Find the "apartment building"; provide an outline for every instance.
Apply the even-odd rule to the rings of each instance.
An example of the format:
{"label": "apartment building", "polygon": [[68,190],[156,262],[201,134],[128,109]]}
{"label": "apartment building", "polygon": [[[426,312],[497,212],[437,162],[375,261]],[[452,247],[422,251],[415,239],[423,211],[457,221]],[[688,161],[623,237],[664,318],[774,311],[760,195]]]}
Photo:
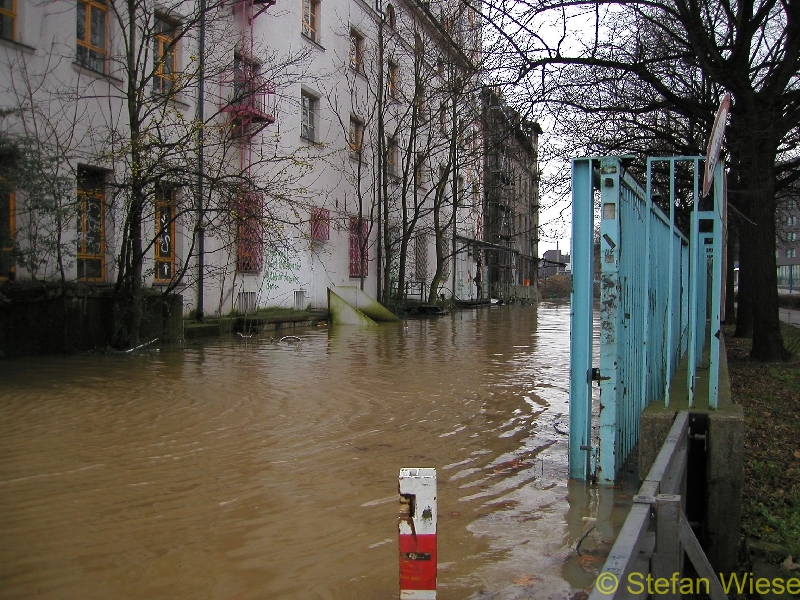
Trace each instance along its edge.
{"label": "apartment building", "polygon": [[787,200],[782,210],[778,211],[778,218],[777,228],[779,235],[776,244],[776,255],[778,283],[779,288],[796,290],[800,287],[800,201],[792,198]]}
{"label": "apartment building", "polygon": [[19,1],[0,3],[0,152],[4,152],[0,200],[0,280],[56,280],[128,290],[146,288],[183,294],[185,310],[207,315],[248,312],[260,306],[324,307],[329,286],[354,285],[386,299],[403,295],[407,282],[421,283],[429,295],[462,295],[473,261],[455,239],[476,236],[481,209],[463,199],[482,187],[478,85],[481,39],[479,15],[454,0],[365,3],[360,0],[220,0],[117,3],[110,0]]}
{"label": "apartment building", "polygon": [[538,278],[539,260],[538,255],[539,201],[538,137],[542,132],[539,124],[522,118],[519,113],[509,106],[498,89],[486,87],[482,94],[482,110],[485,132],[485,203],[483,209],[483,241],[475,246],[483,253],[483,266],[486,271],[486,286],[491,296],[506,299],[517,297],[534,298]]}

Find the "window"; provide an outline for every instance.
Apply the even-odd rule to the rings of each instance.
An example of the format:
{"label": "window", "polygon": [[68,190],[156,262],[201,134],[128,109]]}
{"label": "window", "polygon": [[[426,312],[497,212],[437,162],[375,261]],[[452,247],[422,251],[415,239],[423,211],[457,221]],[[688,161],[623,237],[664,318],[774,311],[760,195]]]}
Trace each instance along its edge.
{"label": "window", "polygon": [[416,157],[414,174],[415,182],[416,187],[421,187],[424,183],[425,167],[424,156],[419,152]]}
{"label": "window", "polygon": [[390,98],[398,98],[398,65],[390,61],[389,60],[387,72],[387,92]]}
{"label": "window", "polygon": [[794,226],[797,224],[797,220],[796,216],[789,216],[787,219],[787,225],[790,226]]}
{"label": "window", "polygon": [[415,261],[415,265],[414,276],[417,281],[426,281],[428,272],[428,244],[427,235],[423,234],[419,234],[415,239],[414,249]]}
{"label": "window", "polygon": [[396,27],[396,16],[394,7],[391,3],[387,7],[387,22],[390,29],[394,30]]}
{"label": "window", "polygon": [[391,138],[387,141],[386,162],[386,169],[388,174],[394,176],[398,175],[398,145],[395,138]]}
{"label": "window", "polygon": [[158,93],[169,94],[173,88],[177,66],[177,58],[175,48],[176,34],[175,25],[159,17],[155,17],[154,32],[154,88]]}
{"label": "window", "polygon": [[311,225],[311,239],[315,241],[328,241],[330,237],[330,210],[319,208],[313,208],[310,215]]}
{"label": "window", "polygon": [[788,232],[787,235],[787,241],[792,242],[796,241],[796,232]]}
{"label": "window", "polygon": [[15,10],[15,0],[0,0],[0,38],[13,40],[15,36],[16,13]]}
{"label": "window", "polygon": [[426,92],[425,87],[422,83],[418,83],[415,89],[415,101],[417,109],[417,115],[422,119],[425,111],[425,94]]}
{"label": "window", "polygon": [[175,205],[176,189],[167,187],[161,186],[156,189],[155,200],[156,235],[155,254],[155,268],[154,281],[159,282],[169,282],[174,278],[175,250]]}
{"label": "window", "polygon": [[786,252],[786,258],[796,258],[797,254],[797,253],[796,249],[787,249]]}
{"label": "window", "polygon": [[316,141],[315,127],[317,104],[317,99],[306,92],[302,92],[301,97],[301,130],[300,134],[303,139],[312,142]]}
{"label": "window", "polygon": [[301,31],[304,36],[315,42],[319,41],[318,27],[319,9],[319,1],[315,0],[302,0],[302,24]]}
{"label": "window", "polygon": [[437,184],[439,194],[443,198],[446,194],[449,177],[449,171],[446,165],[440,165],[439,170]]}
{"label": "window", "polygon": [[15,270],[15,262],[13,252],[15,229],[15,196],[13,192],[0,188],[0,281],[14,278]]}
{"label": "window", "polygon": [[103,185],[104,175],[100,172],[81,168],[78,172],[78,189],[77,193],[78,207],[78,230],[77,257],[78,279],[84,281],[105,281],[105,231],[104,226],[105,198]]}
{"label": "window", "polygon": [[259,73],[261,68],[258,63],[243,57],[237,53],[234,57],[233,88],[234,94],[232,104],[245,111],[264,113],[266,109],[263,93],[263,83]]}
{"label": "window", "polygon": [[363,58],[363,37],[353,30],[350,31],[350,42],[349,59],[350,67],[355,71],[362,74],[364,73]]}
{"label": "window", "polygon": [[77,6],[77,62],[81,65],[96,71],[104,73],[106,68],[107,46],[107,0],[79,0]]}
{"label": "window", "polygon": [[363,124],[356,117],[351,117],[349,127],[349,137],[348,141],[352,157],[353,156],[357,156],[361,154],[363,138]]}
{"label": "window", "polygon": [[350,217],[349,226],[349,277],[366,277],[368,274],[368,244],[369,224],[367,220],[362,217]]}

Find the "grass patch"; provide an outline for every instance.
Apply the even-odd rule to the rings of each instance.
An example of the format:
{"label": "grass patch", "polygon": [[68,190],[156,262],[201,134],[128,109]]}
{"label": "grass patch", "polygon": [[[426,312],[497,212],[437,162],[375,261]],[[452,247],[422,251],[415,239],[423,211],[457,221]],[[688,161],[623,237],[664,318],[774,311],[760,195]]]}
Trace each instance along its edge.
{"label": "grass patch", "polygon": [[[745,465],[744,470],[742,528],[745,536],[783,545],[789,555],[800,556],[800,358],[797,354],[788,362],[777,364],[758,363],[749,359],[751,340],[726,337],[726,342],[733,400],[743,405],[745,416]],[[785,341],[798,334],[797,328],[787,326],[788,330],[783,331]]]}

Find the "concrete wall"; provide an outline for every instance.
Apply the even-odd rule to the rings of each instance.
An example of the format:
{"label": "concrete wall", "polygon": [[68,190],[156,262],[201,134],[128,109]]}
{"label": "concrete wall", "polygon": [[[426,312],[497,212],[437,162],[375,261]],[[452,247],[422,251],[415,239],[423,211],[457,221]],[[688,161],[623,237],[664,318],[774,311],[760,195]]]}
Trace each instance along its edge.
{"label": "concrete wall", "polygon": [[[6,284],[0,290],[0,358],[14,358],[36,355],[68,353],[109,347],[113,340],[113,300],[110,287],[84,286],[68,288],[64,296],[57,287],[32,287]],[[182,340],[182,296],[153,294],[145,297],[139,338],[142,343],[158,338],[159,343]]]}
{"label": "concrete wall", "polygon": [[[708,408],[708,369],[699,368],[694,407],[688,408],[686,389],[686,359],[681,363],[670,387],[670,407],[665,409],[662,402],[653,402],[640,416],[639,461],[639,476],[642,480],[651,468],[678,410],[689,410],[690,415],[707,415],[707,428],[705,444],[697,443],[694,450],[690,445],[689,470],[693,467],[691,461],[705,461],[699,470],[705,470],[704,480],[688,487],[689,502],[697,503],[704,508],[702,534],[704,549],[715,571],[730,573],[737,565],[740,533],[744,453],[744,419],[742,406],[732,402],[724,342],[721,347],[720,376],[718,407],[715,411]],[[705,452],[700,450],[705,445]]]}

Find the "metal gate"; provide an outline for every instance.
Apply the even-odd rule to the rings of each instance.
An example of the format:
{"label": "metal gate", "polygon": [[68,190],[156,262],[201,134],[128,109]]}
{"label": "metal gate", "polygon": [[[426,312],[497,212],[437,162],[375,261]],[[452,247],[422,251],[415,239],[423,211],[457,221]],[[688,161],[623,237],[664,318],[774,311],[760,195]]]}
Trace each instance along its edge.
{"label": "metal gate", "polygon": [[[572,163],[573,203],[573,266],[570,403],[570,477],[584,480],[593,474],[604,482],[612,482],[638,441],[640,414],[649,403],[660,400],[669,406],[670,383],[683,356],[688,352],[688,406],[692,406],[698,365],[706,339],[707,319],[710,315],[709,384],[709,407],[716,408],[718,384],[724,190],[720,163],[717,167],[712,211],[699,211],[703,157],[648,157],[644,189],[623,166],[624,157],[575,158]],[[693,204],[688,239],[676,224],[675,206],[679,195]],[[594,293],[595,285],[599,286],[600,337],[599,342],[599,365],[592,366]],[[598,435],[592,436],[592,381],[599,382],[601,400],[595,419]],[[658,173],[656,188],[668,195],[669,215],[654,202],[654,171]],[[599,273],[595,277],[596,235],[594,223],[596,210],[599,214]]]}

